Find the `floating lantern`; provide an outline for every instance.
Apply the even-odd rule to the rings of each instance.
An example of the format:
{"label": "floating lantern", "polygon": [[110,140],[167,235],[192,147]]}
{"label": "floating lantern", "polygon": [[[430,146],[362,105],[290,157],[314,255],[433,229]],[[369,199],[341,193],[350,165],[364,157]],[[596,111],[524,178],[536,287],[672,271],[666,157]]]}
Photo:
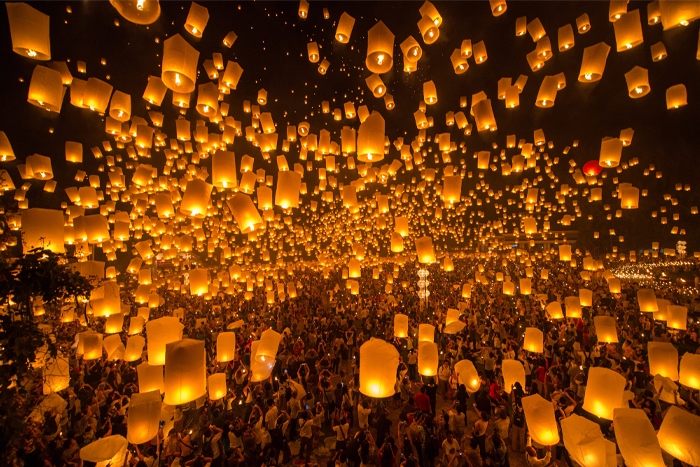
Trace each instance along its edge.
{"label": "floating lantern", "polygon": [[16,2],[18,3],[6,3],[7,13],[9,21],[10,31],[12,42],[12,48],[14,52],[23,56],[44,61],[51,59],[51,54],[49,28],[49,24],[50,20],[49,16],[44,14],[25,3]]}
{"label": "floating lantern", "polygon": [[131,395],[129,406],[127,424],[127,440],[131,443],[135,445],[146,443],[156,437],[158,431],[161,418],[161,409],[162,407],[161,394],[159,390],[136,393]]}
{"label": "floating lantern", "polygon": [[510,394],[513,386],[517,381],[524,389],[526,386],[526,380],[525,369],[520,361],[511,359],[504,359],[502,362],[502,370],[504,385],[503,383],[503,388],[506,393]]}
{"label": "floating lantern", "polygon": [[199,52],[195,49],[180,35],[176,35],[164,41],[162,68],[162,81],[167,87],[175,92],[184,93],[189,93],[194,91],[197,72],[197,65],[199,56]]}
{"label": "floating lantern", "polygon": [[164,403],[170,405],[176,405],[188,403],[200,397],[206,393],[206,358],[204,341],[189,339],[184,339],[166,344],[164,380],[165,392]]}
{"label": "floating lantern", "polygon": [[163,317],[158,319],[148,321],[146,325],[149,363],[152,365],[164,365],[166,356],[166,344],[181,340],[184,327],[177,318],[171,317]]}
{"label": "floating lantern", "polygon": [[367,51],[366,66],[370,72],[380,74],[388,72],[392,68],[393,62],[393,48],[395,35],[380,21],[367,32]]}
{"label": "floating lantern", "polygon": [[605,66],[610,47],[605,42],[601,42],[593,46],[587,47],[584,50],[581,68],[579,73],[578,80],[581,82],[588,83],[597,81],[601,79]]}
{"label": "floating lantern", "polygon": [[665,464],[663,460],[660,445],[654,428],[646,413],[641,409],[618,408],[614,412],[613,422],[615,429],[615,437],[621,454],[627,466],[632,467],[663,467]]}
{"label": "floating lantern", "polygon": [[423,341],[418,342],[418,359],[417,361],[418,373],[423,376],[436,376],[439,362],[439,357],[437,344],[433,342]]}
{"label": "floating lantern", "polygon": [[549,446],[556,445],[560,439],[558,431],[558,427],[554,412],[554,408],[551,402],[537,394],[522,398],[522,405],[529,434],[535,442],[544,446]]}
{"label": "floating lantern", "polygon": [[542,331],[536,328],[527,327],[525,331],[523,349],[535,353],[543,353],[544,349],[544,336]]}
{"label": "floating lantern", "polygon": [[399,354],[394,346],[382,340],[371,337],[369,341],[364,343],[360,348],[360,392],[366,396],[376,398],[383,398],[391,396],[395,393],[396,373],[399,362]]}
{"label": "floating lantern", "polygon": [[458,377],[459,383],[464,385],[469,394],[472,394],[480,388],[481,384],[481,379],[473,363],[469,360],[461,360],[455,364],[455,371]]}
{"label": "floating lantern", "polygon": [[599,342],[611,343],[615,343],[619,342],[616,326],[616,322],[615,318],[608,316],[596,316],[594,319],[594,324],[597,337]]}
{"label": "floating lantern", "polygon": [[589,370],[587,386],[584,399],[583,409],[594,415],[607,420],[613,420],[613,411],[622,407],[626,380],[622,375],[606,368],[598,367],[591,367]]}

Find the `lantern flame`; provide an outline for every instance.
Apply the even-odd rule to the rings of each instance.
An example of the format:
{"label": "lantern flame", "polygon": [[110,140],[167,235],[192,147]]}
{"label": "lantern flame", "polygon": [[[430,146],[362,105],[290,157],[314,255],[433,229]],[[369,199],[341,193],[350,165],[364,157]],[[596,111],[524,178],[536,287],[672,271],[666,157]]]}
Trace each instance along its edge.
{"label": "lantern flame", "polygon": [[30,50],[28,50],[27,53],[29,57],[35,57],[37,55],[36,51]]}
{"label": "lantern flame", "polygon": [[138,0],[136,6],[137,10],[142,11],[143,11],[144,7],[145,0]]}

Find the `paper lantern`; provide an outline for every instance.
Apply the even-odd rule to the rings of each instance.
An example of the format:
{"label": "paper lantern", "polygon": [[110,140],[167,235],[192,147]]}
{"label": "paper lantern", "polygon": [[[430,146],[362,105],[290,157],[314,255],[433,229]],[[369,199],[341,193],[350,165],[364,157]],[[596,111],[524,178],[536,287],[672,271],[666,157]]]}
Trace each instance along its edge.
{"label": "paper lantern", "polygon": [[101,333],[90,332],[88,333],[83,333],[81,334],[83,341],[83,360],[94,360],[102,357],[103,337]]}
{"label": "paper lantern", "polygon": [[618,294],[621,293],[621,283],[619,279],[615,278],[612,278],[608,280],[608,284],[610,293]]}
{"label": "paper lantern", "polygon": [[452,308],[448,309],[446,314],[445,323],[446,325],[459,321],[459,317],[460,313],[458,309],[450,309]]}
{"label": "paper lantern", "polygon": [[700,451],[698,447],[700,444],[700,417],[692,414],[675,406],[671,406],[665,416],[658,432],[657,437],[660,447],[669,454],[687,464],[692,465],[700,465]]}
{"label": "paper lantern", "polygon": [[628,50],[642,43],[643,39],[639,10],[633,10],[633,11],[622,14],[618,20],[614,22],[614,29],[617,45],[617,52]]}
{"label": "paper lantern", "polygon": [[464,385],[469,394],[476,392],[481,387],[481,379],[473,363],[469,360],[464,359],[456,363],[454,368],[458,377],[459,383]]}
{"label": "paper lantern", "polygon": [[520,293],[523,295],[530,295],[531,293],[532,286],[531,285],[531,280],[528,278],[521,278],[519,282],[520,282]]}
{"label": "paper lantern", "polygon": [[47,395],[53,392],[59,392],[69,387],[70,379],[70,366],[68,358],[63,357],[60,352],[56,359],[53,358],[47,359],[42,369],[43,377],[43,394]]}
{"label": "paper lantern", "polygon": [[544,350],[544,336],[542,331],[536,328],[527,327],[525,331],[524,341],[523,348],[524,349],[530,352],[538,353],[542,353]]}
{"label": "paper lantern", "polygon": [[417,253],[419,262],[423,264],[428,264],[436,262],[435,254],[433,247],[432,238],[428,236],[424,236],[416,239],[415,241],[416,253]]}
{"label": "paper lantern", "polygon": [[27,101],[33,105],[43,108],[49,111],[60,112],[63,98],[64,89],[60,73],[53,69],[39,65],[34,68],[30,82]]}
{"label": "paper lantern", "polygon": [[506,1],[504,0],[489,0],[490,6],[493,16],[497,17],[498,16],[502,15],[506,11],[507,7]]}
{"label": "paper lantern", "polygon": [[105,325],[105,334],[112,334],[119,333],[123,331],[124,317],[121,313],[110,314],[107,319]]}
{"label": "paper lantern", "polygon": [[184,214],[194,217],[205,218],[213,186],[200,179],[196,179],[188,182],[187,187],[181,202],[180,211]]}
{"label": "paper lantern", "polygon": [[555,301],[550,303],[545,307],[546,311],[550,317],[550,319],[563,319],[564,317],[563,311],[560,303]]}
{"label": "paper lantern", "polygon": [[686,352],[680,359],[679,381],[681,385],[696,389],[700,389],[700,355],[696,354],[691,354],[690,352]]}
{"label": "paper lantern", "polygon": [[667,326],[672,329],[687,330],[687,308],[682,306],[674,305],[669,305],[667,308]]}
{"label": "paper lantern", "polygon": [[597,337],[599,342],[611,343],[615,343],[619,342],[617,331],[615,318],[608,316],[594,316],[594,324]]}
{"label": "paper lantern", "polygon": [[396,314],[394,317],[394,336],[400,338],[404,338],[408,337],[408,316],[403,314]]}
{"label": "paper lantern", "polygon": [[618,408],[614,412],[613,422],[615,431],[615,437],[621,454],[627,466],[632,467],[663,467],[665,464],[663,460],[660,445],[653,426],[646,413],[641,409]]}
{"label": "paper lantern", "polygon": [[642,97],[648,94],[650,90],[650,87],[648,79],[648,70],[635,65],[635,67],[625,74],[629,97],[633,98],[633,99]]}
{"label": "paper lantern", "polygon": [[462,298],[467,298],[467,299],[471,298],[471,284],[467,283],[464,283],[462,287]]}
{"label": "paper lantern", "polygon": [[569,297],[565,297],[566,317],[569,318],[581,318],[581,305],[579,297],[575,296],[571,296]]}
{"label": "paper lantern", "polygon": [[502,287],[502,291],[504,295],[510,296],[514,295],[515,291],[515,285],[513,282],[509,281],[504,281]]}
{"label": "paper lantern", "polygon": [[564,445],[571,458],[579,465],[583,467],[608,467],[606,460],[606,441],[601,430],[600,425],[576,414],[573,414],[560,420]]}
{"label": "paper lantern", "polygon": [[[139,360],[141,358],[146,341],[142,336],[138,335],[131,335],[128,339],[126,345],[124,355],[124,360],[128,362]],[[133,323],[136,317],[132,317],[131,322]]]}
{"label": "paper lantern", "polygon": [[589,371],[587,385],[584,398],[583,409],[596,416],[609,420],[613,420],[613,411],[622,407],[626,380],[622,375],[606,368],[598,367],[591,367]]}
{"label": "paper lantern", "polygon": [[546,446],[556,445],[560,441],[557,423],[552,402],[546,400],[538,394],[522,397],[522,405],[529,433],[533,440],[541,445]]}
{"label": "paper lantern", "polygon": [[128,444],[127,440],[120,435],[113,435],[103,438],[101,438],[85,446],[80,449],[80,460],[87,461],[101,466],[124,465],[126,462],[127,448]]}
{"label": "paper lantern", "polygon": [[299,197],[301,182],[301,175],[294,171],[279,171],[275,195],[275,205],[280,206],[284,209],[299,207]]}
{"label": "paper lantern", "polygon": [[226,396],[227,390],[226,373],[216,373],[209,376],[207,380],[209,399],[213,401],[219,400]]}
{"label": "paper lantern", "polygon": [[559,260],[562,261],[570,261],[571,259],[571,245],[567,245],[563,244],[559,246]]}
{"label": "paper lantern", "polygon": [[366,396],[374,398],[383,398],[391,396],[395,393],[396,374],[399,363],[399,354],[394,346],[382,340],[371,337],[369,341],[364,343],[360,348],[360,392]]}
{"label": "paper lantern", "polygon": [[558,50],[561,52],[571,49],[575,43],[573,28],[571,24],[567,24],[558,28]]}
{"label": "paper lantern", "polygon": [[137,366],[139,393],[145,393],[157,390],[164,393],[164,388],[163,365],[153,365],[145,362]]}
{"label": "paper lantern", "polygon": [[584,50],[581,68],[579,73],[578,80],[581,82],[588,83],[597,81],[601,79],[605,66],[610,47],[605,42],[601,42],[593,46],[587,47]]}
{"label": "paper lantern", "polygon": [[190,270],[189,275],[190,291],[190,295],[196,295],[200,296],[207,293],[209,289],[208,270],[207,268],[198,268]]}
{"label": "paper lantern", "polygon": [[657,2],[653,2],[659,10],[658,14],[665,30],[680,26],[686,26],[692,21],[696,20],[700,15],[700,7],[696,2],[690,1],[670,2],[661,1]]}
{"label": "paper lantern", "polygon": [[270,361],[274,361],[276,357],[282,336],[281,334],[274,331],[274,330],[269,329],[262,332],[256,355],[256,359],[262,362]]}
{"label": "paper lantern", "polygon": [[206,358],[204,341],[189,339],[184,339],[166,344],[164,380],[165,392],[164,403],[170,405],[184,404],[193,401],[206,393]]}
{"label": "paper lantern", "polygon": [[637,292],[637,297],[639,308],[641,312],[655,312],[659,311],[657,300],[655,293],[653,289],[639,289]]}
{"label": "paper lantern", "polygon": [[367,32],[367,53],[366,64],[367,68],[370,72],[380,74],[388,72],[392,68],[393,62],[393,49],[395,37],[381,20]]}
{"label": "paper lantern", "polygon": [[667,109],[678,108],[687,105],[687,93],[685,85],[680,84],[669,87],[666,91],[666,97]]}
{"label": "paper lantern", "polygon": [[162,64],[162,81],[167,87],[175,92],[184,93],[189,93],[194,91],[197,72],[197,65],[199,56],[199,52],[195,49],[180,35],[176,35],[164,41],[163,57]]}
{"label": "paper lantern", "polygon": [[217,361],[222,362],[227,362],[231,361],[235,359],[236,351],[236,334],[233,332],[220,332],[217,337]]}
{"label": "paper lantern", "polygon": [[354,18],[345,12],[339,17],[338,24],[336,30],[335,37],[338,42],[344,43],[348,43],[355,22]]}
{"label": "paper lantern", "polygon": [[579,289],[579,294],[580,306],[583,307],[589,307],[593,305],[593,292],[590,290],[584,288],[580,288],[582,289]]}
{"label": "paper lantern", "polygon": [[436,343],[427,341],[418,341],[418,356],[417,363],[418,373],[423,376],[427,376],[431,377],[437,375],[439,359],[438,348]]}
{"label": "paper lantern", "polygon": [[15,53],[31,58],[44,61],[51,59],[51,54],[49,28],[49,16],[44,14],[25,3],[6,3],[8,17],[12,42],[12,48]]}
{"label": "paper lantern", "polygon": [[8,138],[4,132],[0,130],[0,161],[11,161],[16,159],[12,148]]}
{"label": "paper lantern", "polygon": [[53,210],[37,208],[32,208],[24,211],[21,216],[22,222],[21,226],[23,250],[25,254],[36,248],[43,248],[60,254],[64,252],[64,225],[63,212],[59,210]]}
{"label": "paper lantern", "polygon": [[227,201],[228,206],[242,233],[247,233],[252,232],[263,222],[257,209],[249,196],[243,193],[239,193],[231,199]]}
{"label": "paper lantern", "polygon": [[309,4],[308,1],[304,0],[300,0],[298,11],[298,14],[301,19],[308,17]]}
{"label": "paper lantern", "polygon": [[429,324],[420,324],[419,327],[418,338],[418,342],[434,342],[435,327]]}
{"label": "paper lantern", "polygon": [[450,57],[451,62],[454,70],[457,75],[465,73],[468,69],[469,65],[466,58],[462,55],[461,50],[458,48],[453,51]]}
{"label": "paper lantern", "polygon": [[[158,0],[110,0],[110,4],[117,10],[120,15],[129,21],[136,24],[145,25],[151,24],[159,18],[161,11]],[[138,444],[142,443],[134,443]]]}
{"label": "paper lantern", "polygon": [[148,321],[146,325],[148,352],[148,357],[150,365],[163,365],[165,362],[167,344],[181,340],[184,327],[177,318],[171,317],[163,317],[158,319]]}
{"label": "paper lantern", "polygon": [[202,37],[202,33],[208,21],[209,17],[208,9],[192,1],[185,24],[185,29],[191,34],[196,37]]}
{"label": "paper lantern", "polygon": [[678,360],[678,351],[673,344],[666,342],[648,342],[648,353],[649,373],[652,375],[660,375],[675,381],[679,381]]}
{"label": "paper lantern", "polygon": [[522,388],[526,388],[526,379],[525,370],[522,364],[519,360],[507,359],[502,360],[502,371],[504,384],[503,385],[503,390],[510,395],[513,385],[517,382],[521,384]]}
{"label": "paper lantern", "polygon": [[361,123],[357,135],[357,155],[359,160],[365,162],[376,162],[381,161],[384,157],[385,122],[380,113],[375,111]]}
{"label": "paper lantern", "polygon": [[161,415],[162,404],[160,390],[154,390],[152,391],[136,393],[131,395],[129,406],[127,424],[127,440],[134,445],[143,444],[155,438],[158,432]]}

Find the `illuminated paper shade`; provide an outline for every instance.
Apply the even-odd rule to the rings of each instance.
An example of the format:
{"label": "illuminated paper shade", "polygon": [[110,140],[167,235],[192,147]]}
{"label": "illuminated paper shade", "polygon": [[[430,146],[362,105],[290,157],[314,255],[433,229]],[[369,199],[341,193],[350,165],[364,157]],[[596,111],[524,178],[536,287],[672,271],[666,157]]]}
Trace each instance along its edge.
{"label": "illuminated paper shade", "polygon": [[231,199],[227,201],[228,206],[238,226],[242,233],[248,233],[253,231],[264,222],[263,221],[255,205],[250,197],[243,193],[239,193]]}
{"label": "illuminated paper shade", "polygon": [[680,358],[679,383],[694,389],[700,389],[700,355],[687,352]]}
{"label": "illuminated paper shade", "polygon": [[422,342],[425,341],[430,342],[434,342],[435,327],[429,324],[420,324],[419,327],[418,338],[418,342]]}
{"label": "illuminated paper shade", "polygon": [[262,332],[255,358],[261,362],[274,361],[278,351],[282,336],[283,335],[271,329]]}
{"label": "illuminated paper shade", "polygon": [[700,465],[700,417],[692,414],[675,406],[671,406],[665,416],[658,432],[657,437],[660,447],[669,454],[687,464],[695,466]]}
{"label": "illuminated paper shade", "polygon": [[659,375],[669,378],[674,381],[679,381],[678,358],[678,351],[673,344],[666,342],[648,342],[648,356],[649,372],[652,376]]}
{"label": "illuminated paper shade", "polygon": [[220,332],[217,337],[217,361],[222,362],[228,362],[234,360],[236,352],[236,334],[233,332]]}
{"label": "illuminated paper shade", "polygon": [[220,400],[227,394],[226,373],[216,373],[209,376],[207,380],[208,388],[209,399],[213,401]]}
{"label": "illuminated paper shade", "polygon": [[105,333],[110,334],[119,333],[123,331],[124,317],[121,313],[116,313],[110,315],[107,319],[105,325]]}
{"label": "illuminated paper shade", "polygon": [[99,467],[111,465],[123,465],[125,459],[121,459],[126,452],[128,444],[127,440],[120,435],[112,435],[95,441],[80,449],[80,459],[98,464],[107,462]]}
{"label": "illuminated paper shade", "polygon": [[445,320],[445,324],[449,325],[451,323],[459,321],[459,317],[460,313],[458,309],[454,309],[450,308],[447,312]]}
{"label": "illuminated paper shade", "polygon": [[552,403],[543,398],[538,394],[522,398],[522,404],[529,433],[533,440],[538,443],[545,446],[551,446],[557,444],[559,440],[558,428]]}
{"label": "illuminated paper shade", "polygon": [[209,289],[208,278],[208,269],[204,268],[196,268],[189,271],[190,295],[202,295],[207,293]]}
{"label": "illuminated paper shade", "polygon": [[583,405],[583,409],[596,416],[609,420],[613,419],[613,410],[621,407],[623,402],[623,395],[625,388],[626,380],[622,375],[606,368],[598,367],[592,367],[589,371],[588,380]]}
{"label": "illuminated paper shade", "polygon": [[565,301],[566,315],[567,318],[581,318],[582,316],[581,306],[579,297],[575,296],[568,296],[570,297],[565,297]]}
{"label": "illuminated paper shade", "polygon": [[134,335],[128,338],[124,354],[124,360],[128,362],[136,361],[140,359],[143,353],[144,345],[145,347],[146,342],[145,338],[139,335]]}
{"label": "illuminated paper shade", "polygon": [[608,280],[608,284],[610,293],[617,294],[621,293],[621,283],[619,279],[615,278],[612,278]]}
{"label": "illuminated paper shade", "polygon": [[439,360],[438,347],[435,342],[422,341],[418,343],[418,360],[417,358],[418,373],[423,376],[436,376],[438,367]]}
{"label": "illuminated paper shade", "polygon": [[148,352],[148,357],[150,365],[163,365],[165,362],[167,344],[181,340],[184,327],[177,318],[171,317],[163,317],[158,319],[148,321],[146,325]]}
{"label": "illuminated paper shade", "polygon": [[[110,4],[117,10],[122,17],[133,23],[143,25],[151,24],[159,18],[161,10],[158,0],[146,0],[140,2],[136,1],[110,0]],[[134,443],[138,444],[142,443]]]}
{"label": "illuminated paper shade", "polygon": [[184,195],[182,199],[180,209],[182,213],[190,216],[202,218],[205,217],[213,186],[202,180],[196,179],[187,183],[187,187]]}
{"label": "illuminated paper shade", "polygon": [[467,283],[464,283],[462,287],[462,298],[471,298],[471,284]]}
{"label": "illuminated paper shade", "polygon": [[504,359],[502,363],[502,371],[504,384],[503,388],[506,393],[510,393],[513,386],[516,382],[520,383],[523,389],[526,388],[526,380],[525,369],[520,361],[512,359]]}
{"label": "illuminated paper shade", "polygon": [[17,54],[37,60],[47,61],[51,59],[51,53],[49,27],[49,16],[37,10],[25,3],[13,2],[6,5],[12,43],[12,50]]}
{"label": "illuminated paper shade", "polygon": [[579,465],[583,467],[608,467],[606,460],[606,441],[598,424],[576,414],[572,414],[568,417],[560,420],[564,445],[573,460]]}
{"label": "illuminated paper shade", "polygon": [[672,329],[687,330],[687,308],[682,306],[674,305],[669,305],[667,308],[667,326]]}
{"label": "illuminated paper shade", "polygon": [[195,90],[195,84],[197,73],[197,65],[199,56],[199,52],[193,47],[180,35],[178,34],[164,41],[163,46],[162,75],[162,81],[167,87],[175,92],[182,93],[189,93]]}
{"label": "illuminated paper shade", "polygon": [[145,324],[145,319],[141,316],[137,316],[133,317],[130,317],[130,319],[128,335],[132,336],[133,335],[139,334],[143,331],[143,327]]}
{"label": "illuminated paper shade", "polygon": [[555,301],[548,304],[545,309],[549,315],[551,319],[563,319],[564,317],[563,311],[560,303]]}
{"label": "illuminated paper shade", "polygon": [[409,323],[408,316],[403,314],[396,314],[394,318],[394,333],[395,337],[404,338],[408,337],[408,331]]}
{"label": "illuminated paper shade", "polygon": [[615,318],[608,316],[595,316],[594,321],[595,331],[599,342],[614,343],[619,342],[616,326],[616,322]]}
{"label": "illuminated paper shade", "polygon": [[391,396],[395,393],[395,388],[397,370],[399,363],[399,354],[394,346],[382,340],[374,338],[370,338],[368,342],[364,343],[360,348],[360,371],[359,375],[360,383],[360,392],[366,396],[374,398],[383,398]]}
{"label": "illuminated paper shade", "polygon": [[68,388],[70,381],[70,365],[68,359],[59,355],[56,359],[51,358],[47,360],[42,370],[43,376],[43,394],[47,395],[53,392],[58,392]]}
{"label": "illuminated paper shade", "polygon": [[559,257],[560,261],[570,261],[571,259],[571,245],[559,245]]}
{"label": "illuminated paper shade", "polygon": [[145,443],[156,437],[159,427],[162,404],[160,390],[153,390],[153,391],[137,393],[132,394],[129,405],[127,424],[127,440],[131,443],[136,445]]}
{"label": "illuminated paper shade", "polygon": [[147,362],[145,362],[137,366],[138,382],[139,392],[142,393],[158,390],[162,393],[164,389],[163,365],[152,365]]}
{"label": "illuminated paper shade", "polygon": [[108,360],[120,360],[124,358],[125,350],[121,337],[117,334],[113,334],[103,339],[103,344]]}
{"label": "illuminated paper shade", "polygon": [[269,378],[276,361],[273,359],[267,358],[263,360],[257,357],[257,351],[261,340],[252,341],[251,348],[251,382],[257,382],[262,381]]}
{"label": "illuminated paper shade", "polygon": [[523,349],[529,351],[529,352],[542,353],[544,345],[543,342],[544,339],[543,332],[537,328],[527,327],[525,331],[524,342]]}
{"label": "illuminated paper shade", "polygon": [[614,412],[613,420],[616,440],[625,464],[629,467],[665,467],[662,457],[661,448],[653,426],[645,412],[641,409],[617,408]]}
{"label": "illuminated paper shade", "polygon": [[189,339],[185,339],[166,344],[165,367],[164,377],[165,393],[164,403],[171,405],[185,404],[198,398],[206,393],[206,358],[204,341]]}
{"label": "illuminated paper shade", "polygon": [[583,307],[588,307],[592,306],[593,302],[593,292],[588,289],[583,288],[579,289],[579,295],[580,305]]}
{"label": "illuminated paper shade", "polygon": [[639,289],[637,292],[637,298],[639,306],[641,312],[658,312],[659,310],[655,293],[653,289]]}
{"label": "illuminated paper shade", "polygon": [[481,380],[477,371],[472,361],[464,359],[455,364],[455,371],[458,377],[459,383],[464,385],[467,391],[471,394],[477,391],[481,385]]}
{"label": "illuminated paper shade", "polygon": [[83,344],[83,360],[94,360],[102,357],[103,339],[103,335],[100,333],[91,332],[87,333],[81,333]]}
{"label": "illuminated paper shade", "polygon": [[64,216],[63,211],[37,208],[32,208],[23,211],[21,218],[22,222],[21,226],[23,250],[24,254],[35,248],[43,248],[58,253],[64,253]]}

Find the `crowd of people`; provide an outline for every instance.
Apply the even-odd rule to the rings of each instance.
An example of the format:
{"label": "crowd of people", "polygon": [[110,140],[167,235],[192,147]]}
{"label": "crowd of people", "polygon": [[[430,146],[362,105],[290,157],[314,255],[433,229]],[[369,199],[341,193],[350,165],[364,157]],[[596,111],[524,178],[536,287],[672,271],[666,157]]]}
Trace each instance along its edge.
{"label": "crowd of people", "polygon": [[[611,422],[588,414],[582,407],[590,368],[609,368],[626,378],[630,407],[642,408],[655,428],[659,427],[671,402],[660,400],[648,367],[647,342],[672,342],[680,354],[698,352],[697,323],[693,318],[685,331],[668,330],[665,323],[639,311],[636,298],[637,283],[626,281],[621,294],[611,294],[603,276],[597,273],[585,283],[574,270],[555,261],[540,264],[549,269],[549,279],[543,280],[535,267],[532,295],[503,296],[495,272],[523,278],[523,267],[496,259],[485,263],[489,283],[473,281],[478,259],[454,259],[455,271],[445,272],[438,265],[429,266],[429,298],[419,300],[415,265],[384,265],[380,281],[363,272],[359,295],[351,295],[339,271],[328,275],[309,269],[295,272],[294,279],[302,284],[298,297],[268,305],[262,286],[248,302],[240,294],[222,294],[210,300],[162,289],[163,305],[150,310],[150,319],[170,315],[174,309],[184,308],[184,337],[205,341],[208,374],[225,373],[229,393],[219,401],[205,396],[182,406],[164,406],[165,417],[156,437],[143,445],[130,445],[124,463],[135,467],[319,465],[333,467],[449,467],[485,465],[507,467],[513,464],[539,467],[574,464],[561,440],[554,446],[538,445],[529,435],[521,399],[535,393],[552,402],[558,423],[575,413],[598,423],[606,439],[616,440]],[[92,465],[80,459],[80,449],[111,435],[127,436],[129,400],[140,389],[136,366],[146,359],[130,362],[109,359],[83,360],[74,347],[75,335],[86,328],[78,321],[61,323],[56,312],[49,311],[38,319],[50,326],[60,348],[70,354],[71,381],[69,387],[57,394],[67,402],[64,408],[29,416],[43,399],[41,370],[28,382],[29,396],[15,395],[28,419],[25,430],[5,457],[16,467]],[[360,347],[372,337],[394,344],[400,355],[394,395],[384,399],[369,398],[359,391]],[[251,344],[268,328],[283,334],[271,376],[259,382],[251,382]],[[417,328],[421,323],[433,324],[440,355],[437,375],[427,377],[417,371]],[[549,319],[544,305],[577,294],[582,286],[594,291],[594,302],[579,319]],[[697,290],[668,285],[656,289],[656,296],[689,307],[689,319],[698,308]],[[237,357],[226,364],[216,361],[216,336],[241,320],[244,324],[235,328]],[[598,342],[592,318],[603,314],[616,318],[619,343]],[[526,383],[504,388],[502,361],[517,358],[526,370]],[[474,393],[461,384],[455,364],[464,359],[472,361],[479,374],[480,388]],[[700,414],[700,400],[693,389],[679,385],[675,404],[693,414]],[[544,352],[534,354],[523,349],[524,328],[534,327],[544,331]],[[446,310],[460,307],[464,329],[455,335],[444,332]],[[398,312],[409,316],[409,338],[395,338],[394,317]],[[127,289],[121,296],[134,317],[139,306]],[[88,318],[86,325],[103,333],[104,320]],[[461,284],[472,279],[471,298],[462,298]],[[383,285],[391,280],[394,292],[387,295]],[[127,318],[122,336],[126,342]]]}

